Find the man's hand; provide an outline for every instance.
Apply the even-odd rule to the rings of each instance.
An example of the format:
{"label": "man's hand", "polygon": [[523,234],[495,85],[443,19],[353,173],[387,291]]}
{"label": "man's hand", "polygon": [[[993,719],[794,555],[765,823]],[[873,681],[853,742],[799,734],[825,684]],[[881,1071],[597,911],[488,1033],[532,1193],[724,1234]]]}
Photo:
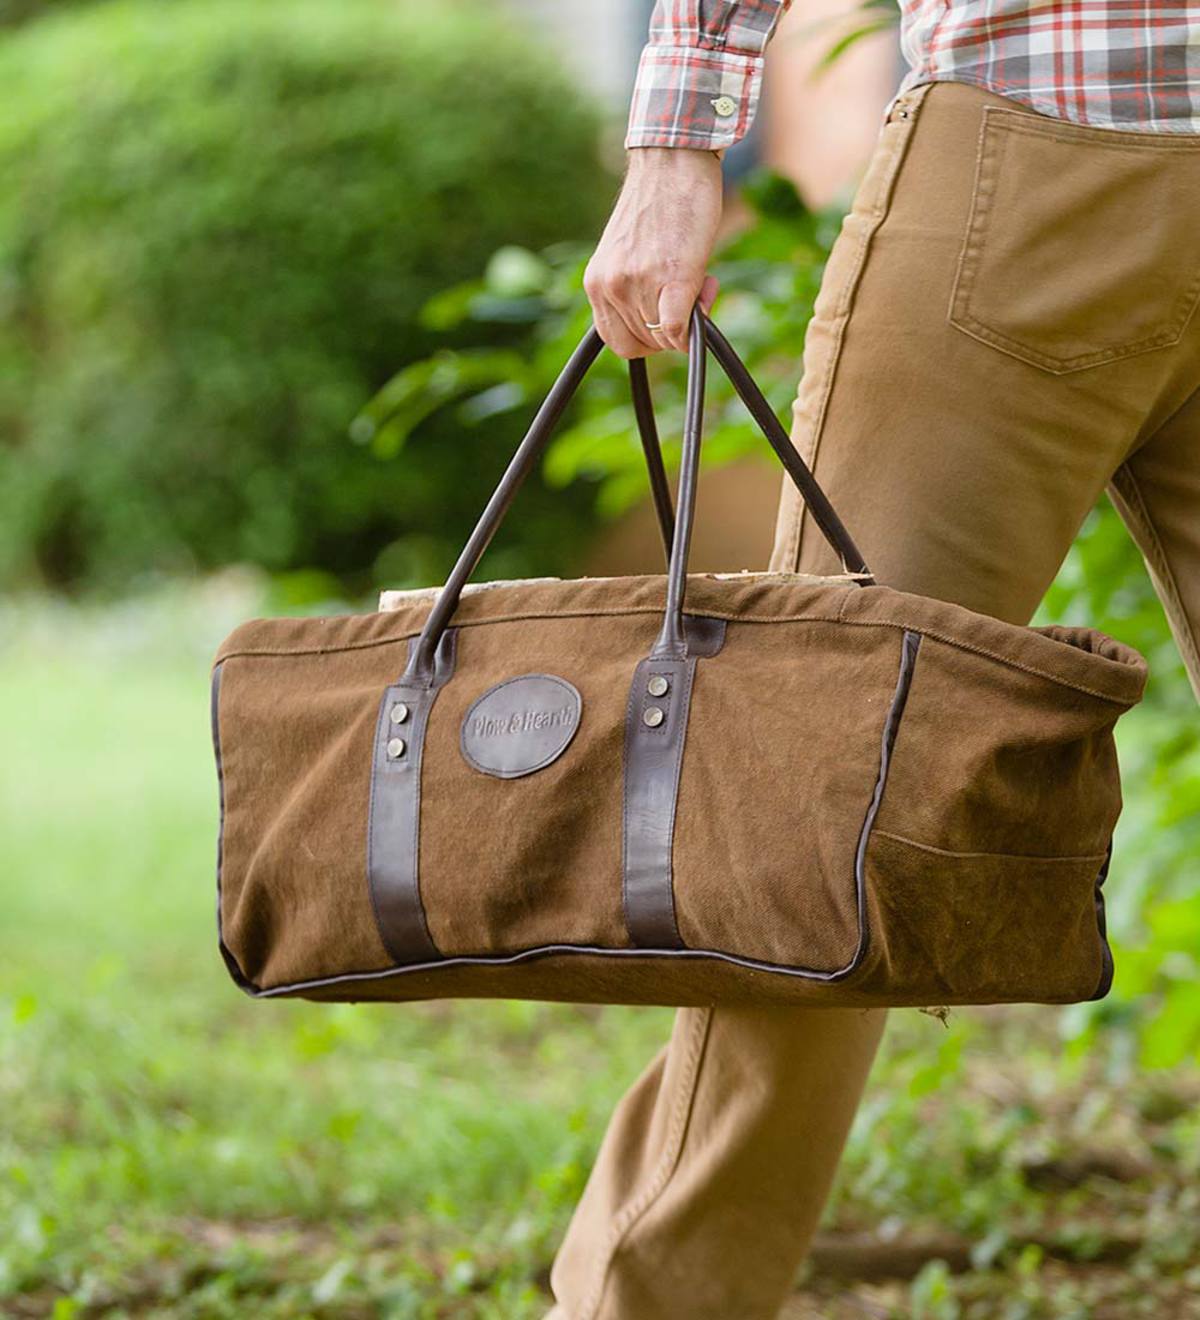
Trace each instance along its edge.
{"label": "man's hand", "polygon": [[584,274],[584,287],[590,301],[597,330],[611,349],[623,358],[641,357],[670,347],[686,352],[691,309],[698,297],[707,312],[717,293],[717,279],[705,274],[722,212],[721,165],[709,150],[655,147],[631,149],[627,174],[618,202]]}

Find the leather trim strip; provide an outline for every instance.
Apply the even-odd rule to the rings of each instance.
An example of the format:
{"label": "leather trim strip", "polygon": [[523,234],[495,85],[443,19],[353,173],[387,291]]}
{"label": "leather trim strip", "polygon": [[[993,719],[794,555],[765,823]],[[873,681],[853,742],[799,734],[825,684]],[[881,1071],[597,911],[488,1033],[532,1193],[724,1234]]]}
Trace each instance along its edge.
{"label": "leather trim strip", "polygon": [[[429,716],[440,689],[454,674],[456,631],[448,628],[439,639],[431,678],[426,681],[402,679],[386,689],[381,700],[373,744],[367,851],[367,883],[379,934],[385,949],[398,965],[426,964],[441,957],[428,931],[419,885],[420,788],[424,741]],[[417,643],[415,638],[409,645],[410,662]]]}
{"label": "leather trim strip", "polygon": [[[725,621],[689,615],[685,617],[688,658],[650,657],[637,664],[627,703],[624,746],[622,892],[626,926],[632,942],[640,948],[683,949],[674,909],[672,852],[681,765],[688,724],[692,686],[698,657],[715,655],[724,643]],[[665,692],[655,696],[648,687],[653,679],[666,684]]]}
{"label": "leather trim strip", "polygon": [[222,884],[224,853],[225,800],[224,774],[220,738],[219,715],[220,687],[225,660],[214,666],[211,681],[210,714],[212,736],[218,783],[219,813],[217,848],[216,920],[219,950],[225,965],[236,985],[248,993],[257,995],[263,993],[253,986],[244,975],[236,960],[224,942],[222,926]]}
{"label": "leather trim strip", "polygon": [[1110,991],[1114,977],[1114,960],[1107,936],[1107,925],[1103,892],[1103,886],[1108,874],[1112,856],[1112,838],[1110,837],[1106,855],[1097,877],[1095,888],[1095,908],[1098,928],[1101,944],[1101,975],[1096,990],[1090,998],[1095,1001],[1104,998]]}
{"label": "leather trim strip", "polygon": [[579,954],[609,956],[617,958],[686,959],[719,961],[746,969],[803,979],[835,982],[845,978],[846,972],[834,974],[815,973],[806,969],[744,957],[719,950],[686,947],[677,949],[655,949],[565,944],[540,945],[507,955],[460,955],[442,958],[423,964],[414,964],[378,971],[343,973],[329,977],[287,984],[269,989],[251,988],[250,993],[256,998],[267,998],[299,993],[330,986],[385,979],[411,972],[466,966],[499,966],[516,964],[548,956]]}
{"label": "leather trim strip", "polygon": [[865,865],[871,832],[882,801],[895,743],[911,686],[922,634],[906,629],[902,636],[898,678],[882,733],[879,771],[874,791],[859,838],[855,861],[856,899],[859,928],[859,943],[850,963],[839,972],[827,974],[825,979],[838,979],[855,971],[865,957],[869,944],[869,926],[867,908]]}

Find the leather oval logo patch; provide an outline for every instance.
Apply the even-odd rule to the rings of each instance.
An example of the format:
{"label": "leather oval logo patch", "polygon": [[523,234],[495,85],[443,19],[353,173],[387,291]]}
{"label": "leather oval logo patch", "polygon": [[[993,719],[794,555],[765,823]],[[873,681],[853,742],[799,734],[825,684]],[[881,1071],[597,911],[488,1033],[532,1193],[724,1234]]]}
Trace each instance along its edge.
{"label": "leather oval logo patch", "polygon": [[576,688],[564,679],[547,674],[528,674],[503,681],[487,690],[471,704],[464,717],[460,737],[461,751],[466,761],[478,771],[500,778],[516,778],[542,769],[561,756],[571,742],[581,721],[582,697]]}

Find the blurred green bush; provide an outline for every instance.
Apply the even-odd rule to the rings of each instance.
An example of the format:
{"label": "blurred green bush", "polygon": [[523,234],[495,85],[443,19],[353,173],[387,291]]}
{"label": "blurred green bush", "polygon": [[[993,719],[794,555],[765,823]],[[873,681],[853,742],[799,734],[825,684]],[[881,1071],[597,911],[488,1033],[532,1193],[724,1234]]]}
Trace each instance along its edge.
{"label": "blurred green bush", "polygon": [[[428,350],[433,340],[417,316],[432,292],[479,269],[492,249],[516,239],[536,245],[595,231],[612,184],[596,160],[597,121],[548,58],[531,49],[528,37],[473,5],[416,6],[395,0],[300,0],[285,4],[231,0],[119,1],[51,15],[0,38],[0,78],[7,108],[0,124],[0,537],[0,582],[126,586],[135,576],[247,560],[276,571],[319,566],[362,588],[375,570],[394,584],[442,573],[480,507],[522,419],[511,417],[464,440],[434,421],[413,461],[387,463],[346,437],[349,420],[396,367]],[[579,511],[536,497],[510,535],[510,570],[523,570],[539,544],[569,536]]]}
{"label": "blurred green bush", "polygon": [[[444,290],[425,308],[425,321],[455,338],[425,358],[408,364],[370,402],[354,425],[385,455],[395,453],[421,423],[452,403],[460,425],[495,421],[508,408],[524,414],[543,397],[592,321],[581,278],[592,244],[559,243],[538,253],[510,247],[495,253],[480,275]],[[718,319],[777,413],[786,412],[796,392],[796,373],[829,249],[841,225],[841,210],[810,211],[791,181],[762,168],[743,181],[739,196],[751,211],[751,223],[720,244],[709,267],[722,283]],[[575,405],[551,444],[544,473],[554,486],[591,488],[596,515],[611,518],[647,497],[647,478],[624,363],[607,352],[599,356]],[[705,389],[704,463],[712,467],[749,453],[768,454],[767,445],[722,371],[712,370]],[[683,354],[657,354],[648,360],[661,444],[670,466],[678,462],[683,429],[686,362]],[[520,338],[500,350],[487,346],[497,325],[521,331]]]}
{"label": "blurred green bush", "polygon": [[[524,414],[544,396],[592,320],[581,278],[592,245],[560,243],[538,252],[509,247],[497,252],[477,277],[441,291],[426,307],[423,320],[454,338],[426,358],[407,364],[369,403],[355,425],[383,456],[396,453],[418,426],[452,404],[460,427],[485,420],[489,426],[508,409]],[[751,222],[719,245],[710,268],[721,281],[719,321],[777,412],[785,413],[794,397],[805,336],[829,250],[842,222],[840,209],[810,210],[788,179],[760,168],[743,181],[739,196],[751,212]],[[624,362],[603,352],[550,447],[544,473],[553,486],[591,489],[596,515],[612,518],[646,497],[648,486]],[[715,466],[749,453],[770,453],[723,372],[713,369],[707,375],[703,462]],[[669,465],[678,462],[686,379],[686,357],[672,353],[648,358],[661,442]],[[524,329],[521,339],[498,350],[490,343],[498,326]]]}
{"label": "blurred green bush", "polygon": [[0,0],[0,27],[14,26],[40,16],[58,7],[61,0]]}

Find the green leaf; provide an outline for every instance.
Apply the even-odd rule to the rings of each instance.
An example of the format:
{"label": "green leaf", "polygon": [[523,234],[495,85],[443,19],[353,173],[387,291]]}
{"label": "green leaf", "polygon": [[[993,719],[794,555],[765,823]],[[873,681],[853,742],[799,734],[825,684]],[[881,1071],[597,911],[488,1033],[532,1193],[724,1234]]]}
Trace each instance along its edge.
{"label": "green leaf", "polygon": [[836,41],[818,60],[810,77],[817,79],[851,48],[865,38],[872,36],[879,32],[893,29],[896,25],[893,18],[882,18],[857,27]]}
{"label": "green leaf", "polygon": [[525,359],[515,351],[503,349],[479,349],[458,351],[444,350],[401,369],[365,406],[352,423],[351,436],[359,443],[369,443],[380,458],[394,458],[419,424],[448,403],[473,390],[502,382],[514,389],[522,390],[529,374]]}
{"label": "green leaf", "polygon": [[525,298],[542,294],[551,282],[551,269],[546,260],[522,247],[510,245],[499,249],[491,257],[485,270],[485,284],[489,293],[507,299]]}

